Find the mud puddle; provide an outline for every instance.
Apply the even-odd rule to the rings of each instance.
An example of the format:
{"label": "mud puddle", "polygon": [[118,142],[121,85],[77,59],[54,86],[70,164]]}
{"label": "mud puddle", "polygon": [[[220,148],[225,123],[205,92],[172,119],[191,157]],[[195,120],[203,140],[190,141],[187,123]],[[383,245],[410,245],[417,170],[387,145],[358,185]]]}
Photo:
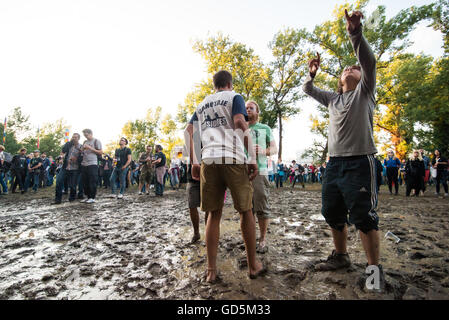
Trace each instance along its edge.
{"label": "mud puddle", "polygon": [[[223,212],[218,260],[218,266],[224,282],[212,286],[204,283],[203,278],[206,267],[206,252],[204,242],[204,214],[200,214],[202,239],[196,244],[189,244],[192,233],[184,190],[166,192],[163,198],[136,194],[136,190],[130,189],[123,200],[110,199],[104,191],[100,192],[97,203],[91,206],[77,202],[50,207],[54,190],[49,189],[25,196],[15,194],[0,198],[0,299],[445,299],[449,298],[449,200],[432,197],[408,198],[381,193],[378,211],[381,221],[381,258],[388,284],[385,294],[374,294],[366,291],[357,280],[364,270],[366,260],[356,231],[350,227],[348,247],[353,266],[347,270],[335,272],[313,272],[313,264],[327,257],[332,249],[331,233],[321,215],[321,195],[319,191],[285,189],[271,191],[270,203],[275,217],[269,227],[268,239],[269,251],[259,257],[268,265],[269,271],[266,277],[250,281],[247,276],[244,246],[240,232],[239,216],[232,207],[232,199],[228,198]],[[402,240],[397,244],[383,237],[390,230]]]}

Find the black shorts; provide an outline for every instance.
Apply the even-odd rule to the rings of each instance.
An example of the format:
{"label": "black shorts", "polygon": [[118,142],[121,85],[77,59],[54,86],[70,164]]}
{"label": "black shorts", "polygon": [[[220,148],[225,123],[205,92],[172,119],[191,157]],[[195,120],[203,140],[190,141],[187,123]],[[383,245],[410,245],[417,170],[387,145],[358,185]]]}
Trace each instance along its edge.
{"label": "black shorts", "polygon": [[189,209],[196,208],[200,207],[201,202],[200,191],[200,182],[198,181],[189,181],[187,185],[187,193]]}
{"label": "black shorts", "polygon": [[376,163],[373,155],[362,156],[331,158],[327,165],[323,179],[322,194],[322,213],[327,223],[334,229],[342,231],[346,223],[355,224],[356,228],[366,233],[372,230],[378,230],[378,226],[379,218],[376,212],[377,202],[377,186]]}

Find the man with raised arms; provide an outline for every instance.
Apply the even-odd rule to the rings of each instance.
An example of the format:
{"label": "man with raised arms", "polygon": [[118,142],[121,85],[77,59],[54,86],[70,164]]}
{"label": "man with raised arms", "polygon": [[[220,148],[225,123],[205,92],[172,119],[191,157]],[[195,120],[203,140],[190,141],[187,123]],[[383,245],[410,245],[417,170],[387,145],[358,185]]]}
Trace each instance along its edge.
{"label": "man with raised arms", "polygon": [[373,136],[373,115],[375,104],[376,72],[376,61],[374,55],[362,33],[361,12],[357,11],[350,15],[345,9],[346,25],[349,36],[360,66],[356,65],[346,67],[339,80],[337,92],[324,91],[315,87],[313,81],[320,64],[320,56],[309,61],[309,73],[302,90],[320,103],[328,107],[329,111],[329,136],[328,141],[330,158],[323,181],[322,192],[322,213],[332,230],[335,249],[325,262],[316,265],[314,269],[323,271],[334,270],[351,266],[347,249],[347,222],[354,224],[359,231],[361,240],[369,265],[378,267],[380,276],[380,282],[384,284],[382,267],[379,263],[379,242],[378,225],[379,219],[376,212],[377,202],[376,171],[374,156],[377,152]]}

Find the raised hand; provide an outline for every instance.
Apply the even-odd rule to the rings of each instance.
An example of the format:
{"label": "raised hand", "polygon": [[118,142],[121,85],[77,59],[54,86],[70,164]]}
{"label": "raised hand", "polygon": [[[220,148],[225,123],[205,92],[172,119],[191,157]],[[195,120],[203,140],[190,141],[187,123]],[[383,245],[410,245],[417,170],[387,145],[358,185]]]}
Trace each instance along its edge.
{"label": "raised hand", "polygon": [[309,62],[309,71],[312,76],[315,76],[318,69],[319,69],[320,63],[320,55],[317,51],[317,58],[313,59],[312,58]]}
{"label": "raised hand", "polygon": [[360,22],[362,17],[363,19],[363,15],[360,11],[356,11],[351,14],[351,16],[349,16],[349,15],[346,9],[345,8],[346,27],[349,33],[352,33],[360,27],[361,22]]}

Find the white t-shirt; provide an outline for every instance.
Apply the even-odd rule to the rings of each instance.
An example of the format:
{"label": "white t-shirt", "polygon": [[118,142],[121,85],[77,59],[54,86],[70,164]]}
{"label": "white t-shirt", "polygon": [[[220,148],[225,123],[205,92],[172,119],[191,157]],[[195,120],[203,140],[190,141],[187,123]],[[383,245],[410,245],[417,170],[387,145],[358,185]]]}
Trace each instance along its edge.
{"label": "white t-shirt", "polygon": [[246,163],[247,157],[245,152],[243,134],[235,130],[234,125],[233,116],[237,114],[243,114],[247,121],[247,114],[244,100],[242,96],[232,91],[221,91],[207,97],[200,103],[190,121],[199,132],[202,147],[201,152],[201,156],[202,160],[227,158],[232,159],[236,159],[237,163]]}

